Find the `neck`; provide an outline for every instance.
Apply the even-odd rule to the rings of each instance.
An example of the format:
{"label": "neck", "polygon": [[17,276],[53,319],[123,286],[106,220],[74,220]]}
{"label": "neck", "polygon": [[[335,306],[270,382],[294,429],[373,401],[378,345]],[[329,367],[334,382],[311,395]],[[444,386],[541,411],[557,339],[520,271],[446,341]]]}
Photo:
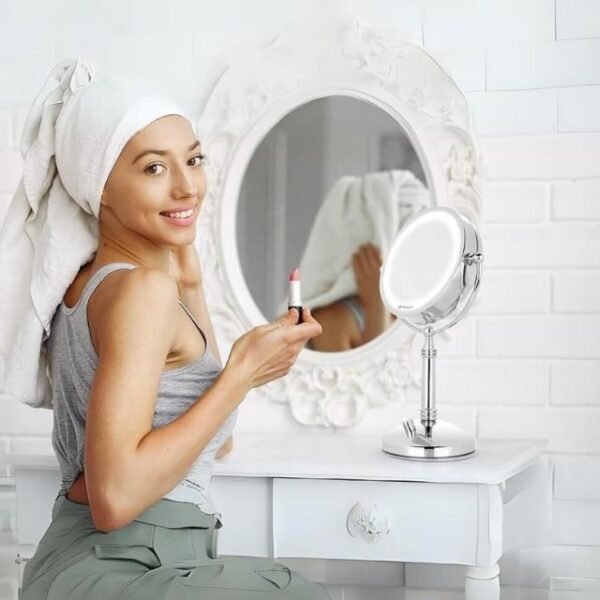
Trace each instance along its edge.
{"label": "neck", "polygon": [[170,256],[170,245],[161,244],[146,237],[135,231],[123,227],[110,210],[101,210],[99,222],[99,241],[94,263],[102,265],[111,262],[127,262],[142,267],[157,269],[169,274]]}

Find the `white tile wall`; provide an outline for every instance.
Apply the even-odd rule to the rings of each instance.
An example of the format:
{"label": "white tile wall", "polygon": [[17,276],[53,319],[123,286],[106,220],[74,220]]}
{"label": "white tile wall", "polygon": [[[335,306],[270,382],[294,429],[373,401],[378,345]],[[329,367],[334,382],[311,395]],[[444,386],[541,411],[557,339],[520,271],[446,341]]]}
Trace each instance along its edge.
{"label": "white tile wall", "polygon": [[483,220],[487,223],[511,222],[516,223],[531,223],[544,221],[548,218],[549,184],[542,182],[532,182],[528,181],[518,182],[497,182],[487,182],[485,193],[485,200],[482,207]]}
{"label": "white tile wall", "polygon": [[12,133],[11,126],[12,116],[11,111],[5,109],[0,111],[0,150],[6,150],[10,148],[12,140]]}
{"label": "white tile wall", "polygon": [[584,269],[582,270],[568,270],[558,271],[552,274],[552,311],[556,313],[598,313],[600,308],[600,271]]}
{"label": "white tile wall", "polygon": [[513,135],[518,136],[555,133],[556,129],[557,117],[557,106],[556,89],[543,89],[541,90],[511,91],[489,92],[471,92],[466,95],[472,112],[474,131],[481,136],[500,136]]}
{"label": "white tile wall", "polygon": [[600,500],[600,488],[597,483],[600,479],[600,458],[592,456],[585,457],[559,456],[554,458],[553,495],[556,500],[563,500],[596,501]]}
{"label": "white tile wall", "polygon": [[581,40],[528,43],[500,44],[487,53],[487,90],[510,90],[544,88],[558,88],[567,86],[595,84],[600,83],[600,65],[597,59],[600,46],[600,39],[581,39]]}
{"label": "white tile wall", "polygon": [[532,316],[494,317],[485,318],[479,322],[477,342],[480,356],[495,357],[554,358],[600,358],[600,316],[565,316],[554,315],[545,317]]}
{"label": "white tile wall", "polygon": [[12,194],[19,182],[22,165],[22,160],[19,152],[15,149],[9,149],[5,150],[0,150],[0,163],[3,167],[0,173],[0,192]]}
{"label": "white tile wall", "polygon": [[600,100],[600,86],[580,86],[582,87],[565,88],[558,90],[558,101],[557,105],[558,113],[558,119],[557,123],[559,132],[579,132],[600,131],[600,117],[596,108]]}
{"label": "white tile wall", "polygon": [[530,360],[518,360],[508,359],[504,360],[477,358],[467,360],[439,358],[436,366],[437,372],[437,394],[440,406],[445,408],[445,404],[465,404],[479,406],[543,406],[547,403],[549,385],[548,366],[544,361],[536,359]]}
{"label": "white tile wall", "polygon": [[[600,177],[600,163],[597,159],[600,152],[600,133],[588,133],[566,133],[559,135],[504,137],[492,137],[480,139],[481,151],[487,167],[487,177],[491,180],[509,181],[513,180],[546,181]],[[597,52],[600,56],[600,45]]]}
{"label": "white tile wall", "polygon": [[554,183],[551,188],[551,218],[556,221],[581,220],[590,221],[600,220],[600,179],[584,179],[582,180],[563,181]]}
{"label": "white tile wall", "polygon": [[449,3],[445,0],[432,0],[426,3],[423,22],[425,45],[432,48],[443,46],[485,46],[507,42],[549,40],[555,40],[554,0],[504,0],[500,2],[493,0],[453,0]]}
{"label": "white tile wall", "polygon": [[[514,553],[503,559],[502,581],[516,585],[547,586],[550,574],[597,577],[600,552],[600,281],[600,55],[600,4],[595,0],[421,0],[366,2],[348,0],[344,5],[366,23],[424,46],[450,73],[467,96],[481,150],[485,193],[481,228],[486,258],[481,292],[468,317],[439,340],[439,397],[444,417],[484,437],[548,439],[547,453],[554,459],[554,504],[551,546]],[[319,19],[318,3],[300,0],[215,3],[192,0],[108,0],[100,5],[69,0],[59,3],[29,0],[5,3],[0,28],[0,81],[9,82],[0,93],[0,223],[20,175],[21,159],[17,148],[28,107],[54,62],[76,52],[92,60],[99,69],[164,87],[197,115],[213,84],[239,52],[255,51],[299,18]],[[51,427],[51,413],[0,400],[0,458],[8,445],[46,444]],[[297,430],[284,405],[270,405],[251,396],[241,406],[238,428]],[[409,389],[406,398],[372,412],[354,432],[382,432],[399,410],[418,410],[419,390]],[[416,574],[407,566],[406,579],[420,585],[452,581],[429,564]],[[335,589],[336,597],[385,597],[385,588],[359,588]],[[0,530],[12,523],[10,493],[0,492]],[[384,585],[399,586],[403,581],[385,565],[378,572]],[[348,569],[338,564],[337,579],[348,577]],[[11,478],[0,479],[10,489]],[[406,597],[421,597],[418,589]],[[11,475],[2,467],[0,477]],[[366,586],[373,581],[359,578]]]}
{"label": "white tile wall", "polygon": [[478,91],[485,90],[485,54],[482,48],[462,48],[451,47],[449,48],[436,48],[434,53],[432,52],[436,59],[449,73],[463,92]]}
{"label": "white tile wall", "polygon": [[553,514],[552,521],[553,527],[550,543],[562,545],[577,545],[600,546],[600,502],[593,502],[581,500],[571,501],[555,500],[553,504]]}
{"label": "white tile wall", "polygon": [[542,224],[523,225],[519,224],[495,225],[484,225],[482,229],[485,246],[485,268],[540,269],[590,268],[600,268],[600,223],[588,222],[574,222],[564,223],[551,222]]}
{"label": "white tile wall", "polygon": [[557,30],[557,39],[578,39],[600,37],[600,15],[597,0],[556,0]]}
{"label": "white tile wall", "polygon": [[480,290],[476,299],[473,303],[471,310],[471,315],[487,315],[544,314],[549,313],[550,303],[550,277],[548,272],[524,269],[517,271],[506,269],[495,269],[491,268],[483,271]]}
{"label": "white tile wall", "polygon": [[590,360],[572,360],[565,359],[558,361],[551,361],[550,370],[550,405],[583,406],[587,405],[600,406],[600,378],[598,374],[600,370],[600,361]]}
{"label": "white tile wall", "polygon": [[547,440],[547,453],[589,454],[600,454],[600,437],[598,433],[600,426],[600,408],[576,407],[521,408],[507,407],[481,407],[478,414],[478,433],[483,438],[505,438]]}

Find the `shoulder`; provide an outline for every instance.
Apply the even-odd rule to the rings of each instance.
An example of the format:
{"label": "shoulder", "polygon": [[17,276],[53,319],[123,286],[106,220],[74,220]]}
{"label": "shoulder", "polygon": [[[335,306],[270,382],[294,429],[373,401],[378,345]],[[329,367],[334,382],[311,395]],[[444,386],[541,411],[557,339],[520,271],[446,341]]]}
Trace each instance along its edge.
{"label": "shoulder", "polygon": [[324,343],[326,339],[338,347],[354,346],[359,344],[362,336],[360,329],[352,312],[345,302],[337,301],[329,305],[313,309],[311,312],[314,318],[322,325],[324,332],[321,336]]}
{"label": "shoulder", "polygon": [[167,294],[174,298],[178,296],[177,285],[174,279],[164,272],[158,269],[142,267],[120,270],[121,277],[116,288],[116,297],[126,297],[132,294],[134,295],[146,292],[152,294],[157,294],[160,296]]}
{"label": "shoulder", "polygon": [[100,294],[93,294],[90,300],[89,320],[97,350],[101,350],[102,340],[115,335],[125,328],[133,332],[138,327],[146,327],[150,324],[163,334],[168,328],[179,297],[177,285],[174,279],[167,274],[157,269],[139,267],[134,269],[123,269],[110,274],[105,286],[101,286]]}
{"label": "shoulder", "polygon": [[336,301],[326,306],[317,308],[311,311],[314,314],[318,314],[322,317],[334,321],[349,324],[355,320],[353,314],[345,301],[339,300],[341,301]]}
{"label": "shoulder", "polygon": [[151,268],[139,267],[134,269],[124,269],[110,273],[111,277],[106,282],[102,295],[102,303],[104,311],[117,310],[129,306],[134,309],[141,309],[149,303],[157,307],[170,304],[178,299],[178,292],[177,285],[174,279],[162,271]]}

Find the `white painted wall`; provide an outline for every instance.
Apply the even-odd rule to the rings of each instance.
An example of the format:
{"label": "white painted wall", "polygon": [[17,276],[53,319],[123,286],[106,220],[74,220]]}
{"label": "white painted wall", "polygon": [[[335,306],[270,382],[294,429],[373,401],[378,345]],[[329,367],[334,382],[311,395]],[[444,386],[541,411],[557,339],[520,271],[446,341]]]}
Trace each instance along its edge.
{"label": "white painted wall", "polygon": [[[444,417],[485,437],[546,439],[554,467],[553,528],[544,547],[505,557],[502,581],[542,586],[548,574],[600,574],[600,205],[600,4],[594,0],[382,0],[376,3],[354,0],[347,3],[361,21],[422,45],[449,70],[468,97],[481,149],[486,179],[482,231],[486,259],[482,290],[472,313],[439,344],[439,405]],[[29,0],[3,3],[0,38],[0,220],[21,173],[18,139],[28,107],[54,62],[72,54],[83,54],[102,71],[134,79],[150,77],[197,114],[216,80],[236,54],[265,45],[295,19],[319,18],[299,0],[277,1],[112,0],[103,2]],[[51,432],[51,413],[4,402],[0,408],[0,456],[13,443],[37,443]],[[297,430],[283,405],[264,406],[252,399],[240,405],[239,429]],[[398,405],[383,408],[347,434],[384,430],[398,412]],[[406,566],[406,583],[417,585],[446,581],[443,570]],[[4,486],[0,495],[0,529],[11,527],[11,474],[3,467]],[[382,564],[376,581],[399,585],[397,572]],[[366,568],[357,583],[373,582]],[[408,408],[419,402],[415,393]]]}

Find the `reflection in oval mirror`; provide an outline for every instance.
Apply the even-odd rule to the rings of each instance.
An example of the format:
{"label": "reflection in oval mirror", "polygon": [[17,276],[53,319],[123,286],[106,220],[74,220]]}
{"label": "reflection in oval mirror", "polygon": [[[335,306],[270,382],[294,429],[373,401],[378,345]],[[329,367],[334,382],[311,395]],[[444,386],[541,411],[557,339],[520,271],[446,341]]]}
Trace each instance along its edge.
{"label": "reflection in oval mirror", "polygon": [[399,123],[383,110],[369,103],[348,96],[332,96],[307,102],[287,115],[271,129],[256,149],[248,165],[241,187],[236,218],[236,233],[240,262],[249,291],[268,322],[288,312],[288,274],[299,265],[303,304],[323,326],[323,333],[306,346],[317,351],[345,351],[367,343],[385,331],[396,319],[385,309],[379,294],[380,267],[398,231],[410,216],[432,205],[423,169],[412,143]]}

